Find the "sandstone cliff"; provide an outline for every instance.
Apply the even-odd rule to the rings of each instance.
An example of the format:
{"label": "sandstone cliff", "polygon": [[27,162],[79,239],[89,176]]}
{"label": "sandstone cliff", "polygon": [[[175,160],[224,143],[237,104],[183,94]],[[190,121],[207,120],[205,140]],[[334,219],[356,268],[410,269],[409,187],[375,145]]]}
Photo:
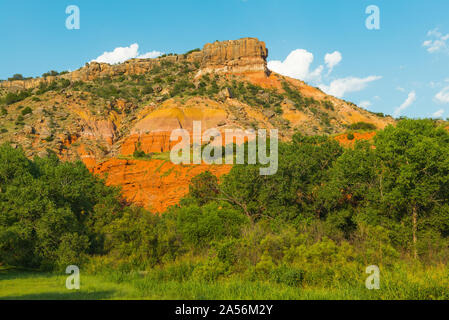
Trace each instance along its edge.
{"label": "sandstone cliff", "polygon": [[59,76],[50,76],[43,78],[9,81],[0,82],[0,87],[17,90],[37,88],[41,83],[50,83],[59,78],[66,79],[73,81],[89,81],[104,77],[112,77],[120,75],[139,75],[147,73],[157,66],[160,67],[164,62],[177,63],[185,61],[188,62],[201,64],[201,69],[199,75],[210,72],[238,73],[253,72],[263,72],[268,74],[268,70],[266,60],[268,53],[264,43],[255,38],[244,38],[238,40],[210,43],[205,45],[202,51],[197,52],[193,52],[187,55],[177,55],[151,59],[131,59],[121,64],[113,65],[105,63],[92,62],[88,63],[83,67],[75,71]]}
{"label": "sandstone cliff", "polygon": [[200,74],[211,72],[238,73],[257,72],[269,73],[266,60],[268,56],[268,51],[264,43],[255,38],[245,38],[239,40],[219,42],[215,42],[210,44],[206,44],[202,51],[202,62]]}

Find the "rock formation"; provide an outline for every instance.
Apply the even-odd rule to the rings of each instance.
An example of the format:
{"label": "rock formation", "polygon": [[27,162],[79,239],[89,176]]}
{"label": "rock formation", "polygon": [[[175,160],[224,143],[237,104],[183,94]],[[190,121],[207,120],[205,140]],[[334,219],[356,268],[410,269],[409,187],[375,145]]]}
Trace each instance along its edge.
{"label": "rock formation", "polygon": [[238,40],[227,41],[210,43],[205,45],[202,51],[197,52],[193,52],[187,55],[175,55],[152,59],[132,59],[120,64],[112,65],[105,63],[92,62],[88,63],[83,67],[75,71],[55,77],[53,76],[24,80],[6,81],[0,82],[0,88],[6,88],[12,90],[32,89],[37,87],[42,83],[48,84],[57,79],[67,79],[71,81],[89,81],[103,77],[111,77],[121,75],[138,75],[147,73],[156,66],[160,66],[165,62],[170,62],[174,63],[184,61],[200,63],[201,69],[197,75],[213,72],[224,73],[234,73],[261,72],[268,75],[269,73],[266,60],[268,52],[264,42],[260,41],[256,38],[243,38]]}
{"label": "rock formation", "polygon": [[237,73],[258,72],[269,73],[267,66],[266,58],[268,57],[268,51],[264,43],[255,38],[245,38],[237,40],[211,43],[205,45],[202,51],[202,62],[200,74],[211,72]]}
{"label": "rock formation", "polygon": [[191,179],[203,172],[208,171],[218,177],[228,173],[233,166],[228,165],[212,166],[204,164],[200,165],[175,165],[168,161],[158,160],[144,161],[132,160],[111,159],[98,165],[93,168],[93,172],[102,176],[107,172],[107,183],[110,185],[121,186],[123,195],[127,200],[145,207],[156,212],[162,212],[170,206],[178,203],[182,197],[188,193]]}

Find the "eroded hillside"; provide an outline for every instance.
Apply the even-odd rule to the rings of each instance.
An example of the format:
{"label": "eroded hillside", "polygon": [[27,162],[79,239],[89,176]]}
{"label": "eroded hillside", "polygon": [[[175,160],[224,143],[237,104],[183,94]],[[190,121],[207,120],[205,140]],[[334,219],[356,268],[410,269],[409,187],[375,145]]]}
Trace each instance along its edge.
{"label": "eroded hillside", "polygon": [[[192,174],[207,170],[207,166],[198,165],[195,169],[171,165],[176,175],[156,187],[155,170],[175,142],[169,141],[171,131],[180,128],[191,130],[193,121],[201,121],[203,131],[213,127],[222,130],[230,128],[278,128],[281,139],[288,140],[297,130],[307,135],[344,133],[351,124],[359,122],[369,123],[380,129],[393,122],[392,118],[374,114],[360,108],[353,104],[327,95],[320,90],[297,80],[268,71],[266,60],[268,53],[264,43],[254,38],[247,38],[234,41],[217,42],[205,45],[204,50],[197,50],[181,55],[173,55],[152,59],[134,59],[118,65],[91,63],[76,71],[59,76],[17,81],[0,82],[1,107],[0,116],[0,142],[8,141],[23,148],[29,157],[45,155],[50,149],[66,160],[81,160],[96,173],[111,173],[108,177],[108,183],[121,186],[127,198],[137,203],[160,210],[165,209],[167,204],[175,204],[187,191]],[[152,153],[152,159],[132,159],[136,149],[146,154]],[[186,185],[187,187],[170,189],[169,183]],[[218,176],[228,171],[227,167],[215,171]],[[162,170],[161,175],[171,176]]]}

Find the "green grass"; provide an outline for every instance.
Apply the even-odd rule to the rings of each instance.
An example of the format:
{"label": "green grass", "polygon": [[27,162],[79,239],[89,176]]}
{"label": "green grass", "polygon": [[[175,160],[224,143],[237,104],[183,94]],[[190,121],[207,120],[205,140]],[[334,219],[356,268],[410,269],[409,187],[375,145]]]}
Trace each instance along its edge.
{"label": "green grass", "polygon": [[165,152],[161,153],[155,153],[151,155],[152,156],[147,158],[143,157],[139,157],[137,158],[132,155],[120,155],[119,154],[118,159],[127,160],[141,160],[145,161],[158,160],[164,160],[169,161],[170,159],[170,152]]}
{"label": "green grass", "polygon": [[360,290],[318,290],[314,288],[307,289],[296,287],[291,287],[270,282],[257,281],[253,282],[235,279],[216,281],[218,282],[202,282],[190,280],[184,282],[172,281],[167,281],[159,282],[148,279],[143,279],[134,283],[140,290],[144,297],[151,299],[163,299],[212,300],[315,300],[319,299],[330,300],[355,299],[365,299],[367,293]]}
{"label": "green grass", "polygon": [[61,275],[46,273],[27,272],[10,270],[0,272],[0,299],[5,300],[91,300],[114,299],[135,299],[140,298],[135,294],[135,289],[128,284],[124,283],[119,284],[104,280],[97,276],[87,275],[80,276],[81,286],[80,290],[68,290],[64,284],[68,275],[62,274]]}
{"label": "green grass", "polygon": [[152,155],[152,159],[165,160],[169,161],[170,159],[170,152],[165,152],[161,153],[156,153]]}
{"label": "green grass", "polygon": [[0,272],[0,299],[5,300],[73,300],[134,299],[147,299],[151,300],[160,299],[184,299],[199,300],[228,299],[271,299],[276,300],[285,299],[289,300],[304,299],[359,299],[363,297],[355,292],[315,290],[307,290],[278,285],[273,283],[255,282],[246,282],[238,280],[222,281],[211,283],[201,282],[190,280],[184,282],[172,281],[157,281],[136,276],[135,278],[119,282],[113,282],[102,276],[86,275],[80,275],[80,290],[68,290],[65,286],[66,275],[59,275],[47,273],[40,273],[17,271]]}
{"label": "green grass", "polygon": [[56,273],[49,273],[0,268],[0,300],[10,299],[19,300],[69,300],[73,299],[82,300],[112,300],[116,299],[153,300],[312,300],[449,300],[448,283],[449,279],[445,266],[425,267],[401,266],[388,270],[384,270],[381,274],[380,290],[369,290],[365,288],[364,276],[357,280],[349,282],[345,279],[336,280],[326,284],[322,281],[315,284],[309,283],[294,285],[289,285],[268,280],[251,280],[238,274],[222,277],[215,281],[204,281],[184,273],[175,265],[162,268],[152,268],[144,275],[134,272],[122,271],[118,268],[106,268],[100,273],[92,274],[81,270],[80,277],[80,290],[66,290],[65,282],[68,276],[64,272]]}
{"label": "green grass", "polygon": [[130,299],[165,300],[169,299],[206,300],[222,299],[227,300],[348,300],[375,299],[395,299],[390,294],[388,289],[376,291],[370,291],[361,286],[356,287],[322,288],[304,288],[287,286],[271,282],[255,281],[247,281],[236,278],[211,282],[205,282],[192,280],[182,281],[167,280],[162,281],[134,274],[134,275],[92,275],[80,274],[80,290],[68,290],[65,286],[65,282],[68,275],[14,270],[0,270],[0,300],[79,300]]}

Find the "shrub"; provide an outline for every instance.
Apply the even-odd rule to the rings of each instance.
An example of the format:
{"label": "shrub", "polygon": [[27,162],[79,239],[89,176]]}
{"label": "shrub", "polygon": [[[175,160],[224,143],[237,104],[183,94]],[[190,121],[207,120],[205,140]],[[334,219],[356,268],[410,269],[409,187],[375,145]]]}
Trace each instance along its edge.
{"label": "shrub", "polygon": [[21,112],[22,115],[24,116],[28,114],[31,114],[33,112],[31,108],[29,107],[25,107]]}
{"label": "shrub", "polygon": [[279,115],[283,114],[283,111],[281,106],[279,105],[275,107],[274,112]]}
{"label": "shrub", "polygon": [[327,100],[326,99],[323,103],[325,108],[329,110],[334,110],[334,106],[332,102]]}
{"label": "shrub", "polygon": [[165,229],[165,221],[157,215],[150,214],[142,208],[136,207],[125,208],[125,211],[121,217],[115,220],[106,228],[110,236],[107,242],[109,246],[114,248],[115,254],[127,264],[131,267],[136,267],[143,268],[152,267],[161,262],[176,257],[179,245],[175,235],[170,231]]}
{"label": "shrub", "polygon": [[5,103],[8,105],[21,101],[28,97],[30,95],[29,91],[24,90],[26,91],[22,91],[16,94],[11,92],[8,93],[5,98]]}
{"label": "shrub", "polygon": [[197,280],[209,282],[216,281],[220,277],[226,275],[228,269],[226,265],[216,258],[209,260],[204,264],[197,267],[193,272],[192,277]]}
{"label": "shrub", "polygon": [[11,77],[7,79],[10,81],[19,80],[23,80],[25,79],[22,74],[15,74]]}
{"label": "shrub", "polygon": [[194,52],[198,52],[202,50],[198,48],[195,49],[193,49],[185,53],[184,55],[187,56],[192,53]]}
{"label": "shrub", "polygon": [[70,80],[66,79],[60,79],[59,82],[59,88],[62,89],[66,88],[71,84]]}
{"label": "shrub", "polygon": [[17,125],[24,125],[24,117],[21,115],[19,115],[16,120],[15,123]]}
{"label": "shrub", "polygon": [[353,133],[348,133],[347,135],[347,139],[352,141],[353,139],[354,141],[355,137]]}
{"label": "shrub", "polygon": [[271,276],[272,280],[278,283],[293,287],[297,287],[300,286],[304,278],[304,271],[298,268],[290,266],[283,265],[276,268],[271,271]]}
{"label": "shrub", "polygon": [[[186,80],[181,80],[175,84],[170,93],[171,97],[181,94],[186,91],[190,89],[194,89],[195,88],[194,84]],[[218,94],[218,89],[217,92]]]}
{"label": "shrub", "polygon": [[355,130],[376,130],[377,128],[374,124],[363,122],[358,122],[350,125],[350,129]]}
{"label": "shrub", "polygon": [[239,240],[237,239],[229,238],[231,239],[227,239],[220,241],[219,241],[213,244],[218,260],[229,266],[234,265],[238,258],[236,251],[236,247],[237,248],[239,244]]}
{"label": "shrub", "polygon": [[142,89],[142,93],[145,94],[153,94],[154,92],[154,90],[152,86],[148,85],[147,85]]}
{"label": "shrub", "polygon": [[242,226],[247,221],[244,216],[227,204],[209,203],[202,207],[194,205],[179,208],[177,214],[177,227],[183,239],[186,243],[199,248],[210,245],[214,241],[223,239],[226,237],[237,237],[240,235]]}
{"label": "shrub", "polygon": [[59,246],[56,252],[57,259],[56,263],[59,270],[63,271],[67,266],[71,265],[75,265],[79,266],[84,264],[87,260],[87,256],[86,252],[90,245],[89,240],[87,236],[76,233],[66,233],[61,237]]}
{"label": "shrub", "polygon": [[43,74],[42,73],[42,77],[45,77],[43,78],[50,76],[56,76],[60,74],[56,71],[52,70],[50,71]]}
{"label": "shrub", "polygon": [[138,150],[136,149],[133,153],[133,157],[136,158],[146,158],[147,156],[147,155],[144,151],[140,150]]}

